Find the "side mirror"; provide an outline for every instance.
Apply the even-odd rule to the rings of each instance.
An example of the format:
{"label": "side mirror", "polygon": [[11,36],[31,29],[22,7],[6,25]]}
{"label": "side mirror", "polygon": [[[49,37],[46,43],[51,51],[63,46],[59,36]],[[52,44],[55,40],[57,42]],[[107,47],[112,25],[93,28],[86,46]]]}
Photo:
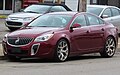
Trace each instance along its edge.
{"label": "side mirror", "polygon": [[74,29],[72,28],[76,28],[81,27],[81,25],[77,23],[74,24],[74,25],[69,28],[72,30]]}
{"label": "side mirror", "polygon": [[108,18],[110,16],[106,15],[102,15],[101,18]]}

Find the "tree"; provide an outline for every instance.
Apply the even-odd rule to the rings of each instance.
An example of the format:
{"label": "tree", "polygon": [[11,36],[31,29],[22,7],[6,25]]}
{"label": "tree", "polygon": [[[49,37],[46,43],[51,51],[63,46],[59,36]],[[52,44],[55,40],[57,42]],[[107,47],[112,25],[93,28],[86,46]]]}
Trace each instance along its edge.
{"label": "tree", "polygon": [[87,1],[85,0],[78,0],[78,12],[85,12],[86,10],[86,5]]}

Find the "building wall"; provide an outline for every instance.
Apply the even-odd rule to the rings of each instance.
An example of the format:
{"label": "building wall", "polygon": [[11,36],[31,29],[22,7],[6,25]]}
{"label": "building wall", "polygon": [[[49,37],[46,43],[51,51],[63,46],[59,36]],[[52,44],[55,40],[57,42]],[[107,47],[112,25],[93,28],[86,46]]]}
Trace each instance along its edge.
{"label": "building wall", "polygon": [[119,5],[120,0],[108,0],[108,5],[112,5],[115,6],[120,7],[120,3]]}
{"label": "building wall", "polygon": [[78,7],[78,0],[65,0],[65,3],[68,7],[74,11],[75,11],[79,10],[77,9]]}
{"label": "building wall", "polygon": [[14,0],[0,0],[0,14],[6,14],[13,13],[14,5]]}
{"label": "building wall", "polygon": [[120,7],[120,0],[96,0],[97,3],[93,3],[96,1],[94,0],[90,0],[90,4],[94,4],[103,5],[110,5]]}

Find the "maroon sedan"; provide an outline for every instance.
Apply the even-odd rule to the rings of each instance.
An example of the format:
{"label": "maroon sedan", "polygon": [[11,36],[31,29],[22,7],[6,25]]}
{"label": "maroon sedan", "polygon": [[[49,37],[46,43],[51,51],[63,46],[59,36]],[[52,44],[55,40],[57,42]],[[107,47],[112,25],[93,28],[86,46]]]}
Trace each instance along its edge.
{"label": "maroon sedan", "polygon": [[98,52],[104,57],[112,57],[115,53],[116,48],[118,43],[118,30],[112,24],[108,23],[107,23],[100,18],[96,16],[89,13],[83,13],[85,12],[80,13],[76,12],[56,12],[54,13],[49,13],[39,17],[35,20],[33,21],[25,27],[24,27],[19,30],[6,34],[3,40],[4,55],[8,57],[8,59],[13,60],[17,60],[26,57],[31,57],[48,58],[52,58],[58,61],[65,61],[68,57],[88,53],[94,53]]}

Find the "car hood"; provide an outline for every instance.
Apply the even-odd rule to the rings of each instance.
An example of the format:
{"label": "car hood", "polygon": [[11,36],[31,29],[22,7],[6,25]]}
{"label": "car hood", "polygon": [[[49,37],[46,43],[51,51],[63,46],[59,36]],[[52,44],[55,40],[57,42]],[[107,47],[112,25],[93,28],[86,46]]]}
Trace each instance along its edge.
{"label": "car hood", "polygon": [[9,17],[20,18],[33,17],[37,17],[43,14],[32,13],[20,12],[17,13],[14,13],[10,15],[9,16]]}
{"label": "car hood", "polygon": [[45,34],[49,33],[47,34],[52,33],[58,30],[61,30],[63,28],[58,28],[44,27],[33,27],[31,28],[24,29],[18,30],[17,30],[8,34],[8,36],[12,37],[10,36],[17,37],[36,37],[43,34]]}

